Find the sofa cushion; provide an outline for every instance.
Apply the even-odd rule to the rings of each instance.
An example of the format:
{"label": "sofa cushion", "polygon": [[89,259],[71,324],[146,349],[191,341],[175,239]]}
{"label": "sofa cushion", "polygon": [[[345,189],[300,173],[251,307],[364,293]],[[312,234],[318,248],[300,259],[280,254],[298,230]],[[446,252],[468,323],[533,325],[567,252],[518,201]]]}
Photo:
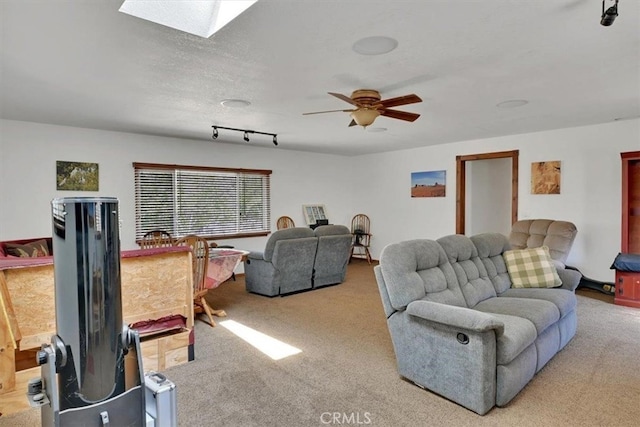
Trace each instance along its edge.
{"label": "sofa cushion", "polygon": [[496,296],[496,292],[492,283],[487,274],[486,269],[482,261],[478,256],[478,251],[469,237],[457,234],[443,237],[437,240],[437,241],[443,248],[448,257],[457,277],[459,285],[467,303],[467,307],[472,307],[482,300]]}
{"label": "sofa cushion", "polygon": [[557,273],[556,268],[549,255],[548,248],[545,246],[537,248],[504,251],[503,255],[512,284],[512,287],[519,288],[547,288],[560,286],[562,283]]}
{"label": "sofa cushion", "polygon": [[493,316],[504,323],[504,330],[501,335],[497,335],[496,358],[497,365],[506,365],[515,359],[521,352],[534,343],[538,335],[535,327],[532,322],[522,317],[502,314],[493,314]]}
{"label": "sofa cushion", "polygon": [[478,250],[478,255],[484,265],[488,275],[494,286],[496,293],[500,294],[511,287],[511,282],[503,256],[503,252],[512,249],[505,235],[498,233],[482,233],[473,236],[470,238]]}
{"label": "sofa cushion", "polygon": [[9,243],[5,243],[5,248],[7,255],[10,255],[20,257],[36,257],[49,256],[49,252],[46,240],[42,239],[32,242],[23,244]]}
{"label": "sofa cushion", "polygon": [[512,288],[499,295],[500,297],[530,298],[548,301],[556,305],[560,312],[560,317],[563,318],[568,314],[575,311],[577,304],[577,299],[574,293],[568,290],[562,289],[530,288],[526,289],[522,288]]}
{"label": "sofa cushion", "polygon": [[527,319],[535,326],[538,336],[540,334],[560,319],[560,311],[554,303],[547,301],[528,298],[524,298],[508,297],[510,298],[495,297],[483,301],[476,305],[473,309],[487,313],[511,315]]}
{"label": "sofa cushion", "polygon": [[545,219],[531,219],[529,220],[520,220],[513,224],[511,232],[509,236],[509,241],[514,249],[519,249],[539,247],[544,245],[550,248],[549,252],[552,259],[558,262],[563,269],[577,233],[577,228],[573,223],[566,221],[561,221]]}
{"label": "sofa cushion", "polygon": [[396,310],[404,310],[409,303],[420,299],[463,307],[467,306],[454,272],[443,249],[436,241],[425,239],[417,239],[388,245],[383,250],[380,256],[380,264],[384,281],[386,285],[391,305]]}

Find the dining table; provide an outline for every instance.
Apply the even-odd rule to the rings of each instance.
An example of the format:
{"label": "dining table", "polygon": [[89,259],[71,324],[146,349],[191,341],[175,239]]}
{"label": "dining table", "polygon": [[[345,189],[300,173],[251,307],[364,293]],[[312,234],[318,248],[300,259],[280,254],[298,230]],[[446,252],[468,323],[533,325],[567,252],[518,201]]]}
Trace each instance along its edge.
{"label": "dining table", "polygon": [[240,263],[245,260],[250,251],[226,248],[210,248],[209,253],[209,259],[207,273],[207,279],[204,286],[208,289],[212,289],[216,288],[233,276],[235,270]]}

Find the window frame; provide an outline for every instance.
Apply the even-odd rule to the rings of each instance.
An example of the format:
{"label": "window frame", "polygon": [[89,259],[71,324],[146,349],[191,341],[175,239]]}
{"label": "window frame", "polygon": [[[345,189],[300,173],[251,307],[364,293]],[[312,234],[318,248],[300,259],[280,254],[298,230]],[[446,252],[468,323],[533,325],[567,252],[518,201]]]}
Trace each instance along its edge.
{"label": "window frame", "polygon": [[[186,165],[133,162],[134,174],[134,198],[135,220],[135,235],[136,242],[139,242],[143,234],[151,230],[142,229],[141,219],[142,215],[139,198],[138,170],[148,170],[169,171],[174,174],[174,186],[177,179],[176,172],[182,171],[187,172],[191,171],[202,172],[214,172],[236,174],[239,179],[244,175],[251,176],[261,175],[268,177],[266,185],[263,184],[263,188],[266,192],[266,212],[262,212],[266,217],[266,226],[264,230],[260,231],[253,231],[228,234],[204,234],[200,236],[209,240],[222,240],[227,239],[265,236],[271,233],[271,193],[270,176],[273,170],[219,167]],[[175,214],[178,192],[175,186],[172,191],[173,207],[173,230],[168,230],[174,238],[179,238],[183,236],[174,233],[178,227],[177,222],[178,221],[176,212]],[[240,210],[239,203],[236,201],[236,210]]]}

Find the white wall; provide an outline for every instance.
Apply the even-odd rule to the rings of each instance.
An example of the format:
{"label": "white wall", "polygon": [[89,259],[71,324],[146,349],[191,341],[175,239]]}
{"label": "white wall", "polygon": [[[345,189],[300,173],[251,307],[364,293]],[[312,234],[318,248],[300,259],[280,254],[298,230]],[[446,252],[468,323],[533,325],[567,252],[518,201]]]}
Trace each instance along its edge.
{"label": "white wall", "polygon": [[[97,162],[100,166],[100,191],[91,195],[119,197],[123,227],[121,237],[123,250],[136,248],[134,240],[134,195],[132,162],[145,162],[272,169],[272,223],[281,215],[289,215],[299,224],[304,224],[301,204],[324,203],[332,223],[348,225],[354,213],[366,213],[371,217],[373,257],[377,259],[386,244],[414,238],[437,238],[455,232],[455,156],[518,149],[520,153],[519,217],[564,219],[574,222],[580,230],[568,261],[589,277],[613,282],[614,273],[608,268],[620,248],[621,206],[621,152],[640,150],[640,120],[634,119],[600,125],[471,141],[363,156],[356,158],[288,151],[284,149],[176,139],[0,120],[0,240],[51,235],[50,202],[52,198],[79,195],[73,192],[55,191],[55,160]],[[560,159],[562,170],[561,195],[530,195],[530,163]],[[447,170],[447,192],[445,198],[410,198],[410,175],[412,171]],[[266,238],[229,240],[234,246],[253,250],[263,250]]]}
{"label": "white wall", "polygon": [[[3,120],[0,123],[0,240],[45,236],[51,236],[51,199],[58,197],[87,196],[109,196],[118,198],[122,228],[121,233],[122,249],[135,249],[134,178],[133,162],[143,162],[259,169],[269,169],[273,171],[271,178],[272,224],[281,215],[291,216],[298,225],[305,226],[301,204],[318,203],[326,205],[331,223],[348,224],[353,214],[351,196],[347,183],[350,178],[351,164],[348,157],[305,153],[276,148],[177,139]],[[99,164],[100,188],[98,192],[86,193],[55,190],[56,160],[95,162]],[[252,238],[225,240],[224,244],[250,250],[263,250],[266,237]]]}
{"label": "white wall", "polygon": [[[365,193],[354,193],[355,203],[371,217],[372,241],[372,255],[377,259],[386,244],[414,238],[434,239],[455,232],[455,196],[456,156],[519,149],[519,218],[547,218],[572,221],[577,225],[578,233],[568,263],[579,268],[586,276],[597,280],[614,281],[614,273],[609,268],[620,248],[621,210],[621,152],[640,150],[640,120],[636,119],[599,125],[463,142],[364,156],[360,158],[359,182],[366,183],[372,190]],[[561,195],[530,195],[530,166],[533,161],[561,160]],[[447,173],[446,198],[410,198],[410,172],[446,169]]]}
{"label": "white wall", "polygon": [[485,160],[465,161],[466,175],[465,235],[479,234],[485,232],[496,232],[508,235],[511,229],[512,217],[511,203],[512,195],[512,158],[498,158]]}

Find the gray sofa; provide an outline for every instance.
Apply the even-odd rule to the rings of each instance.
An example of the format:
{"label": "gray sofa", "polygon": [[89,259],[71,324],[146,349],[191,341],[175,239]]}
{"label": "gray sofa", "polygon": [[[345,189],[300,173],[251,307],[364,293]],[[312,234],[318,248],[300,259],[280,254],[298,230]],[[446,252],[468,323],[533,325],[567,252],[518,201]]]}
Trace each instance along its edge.
{"label": "gray sofa", "polygon": [[486,233],[469,238],[461,235],[450,235],[437,240],[417,239],[389,245],[382,251],[375,273],[395,352],[399,375],[482,415],[496,405],[503,406],[510,402],[517,394],[549,360],[571,340],[575,333],[577,325],[575,294],[570,290],[554,288],[512,288],[502,253],[511,247],[506,236],[495,233]]}
{"label": "gray sofa", "polygon": [[343,282],[345,278],[351,243],[351,235],[347,227],[339,225],[324,225],[313,230],[305,227],[294,227],[273,232],[267,242],[263,252],[250,251],[244,264],[246,291],[267,296],[285,295]]}

